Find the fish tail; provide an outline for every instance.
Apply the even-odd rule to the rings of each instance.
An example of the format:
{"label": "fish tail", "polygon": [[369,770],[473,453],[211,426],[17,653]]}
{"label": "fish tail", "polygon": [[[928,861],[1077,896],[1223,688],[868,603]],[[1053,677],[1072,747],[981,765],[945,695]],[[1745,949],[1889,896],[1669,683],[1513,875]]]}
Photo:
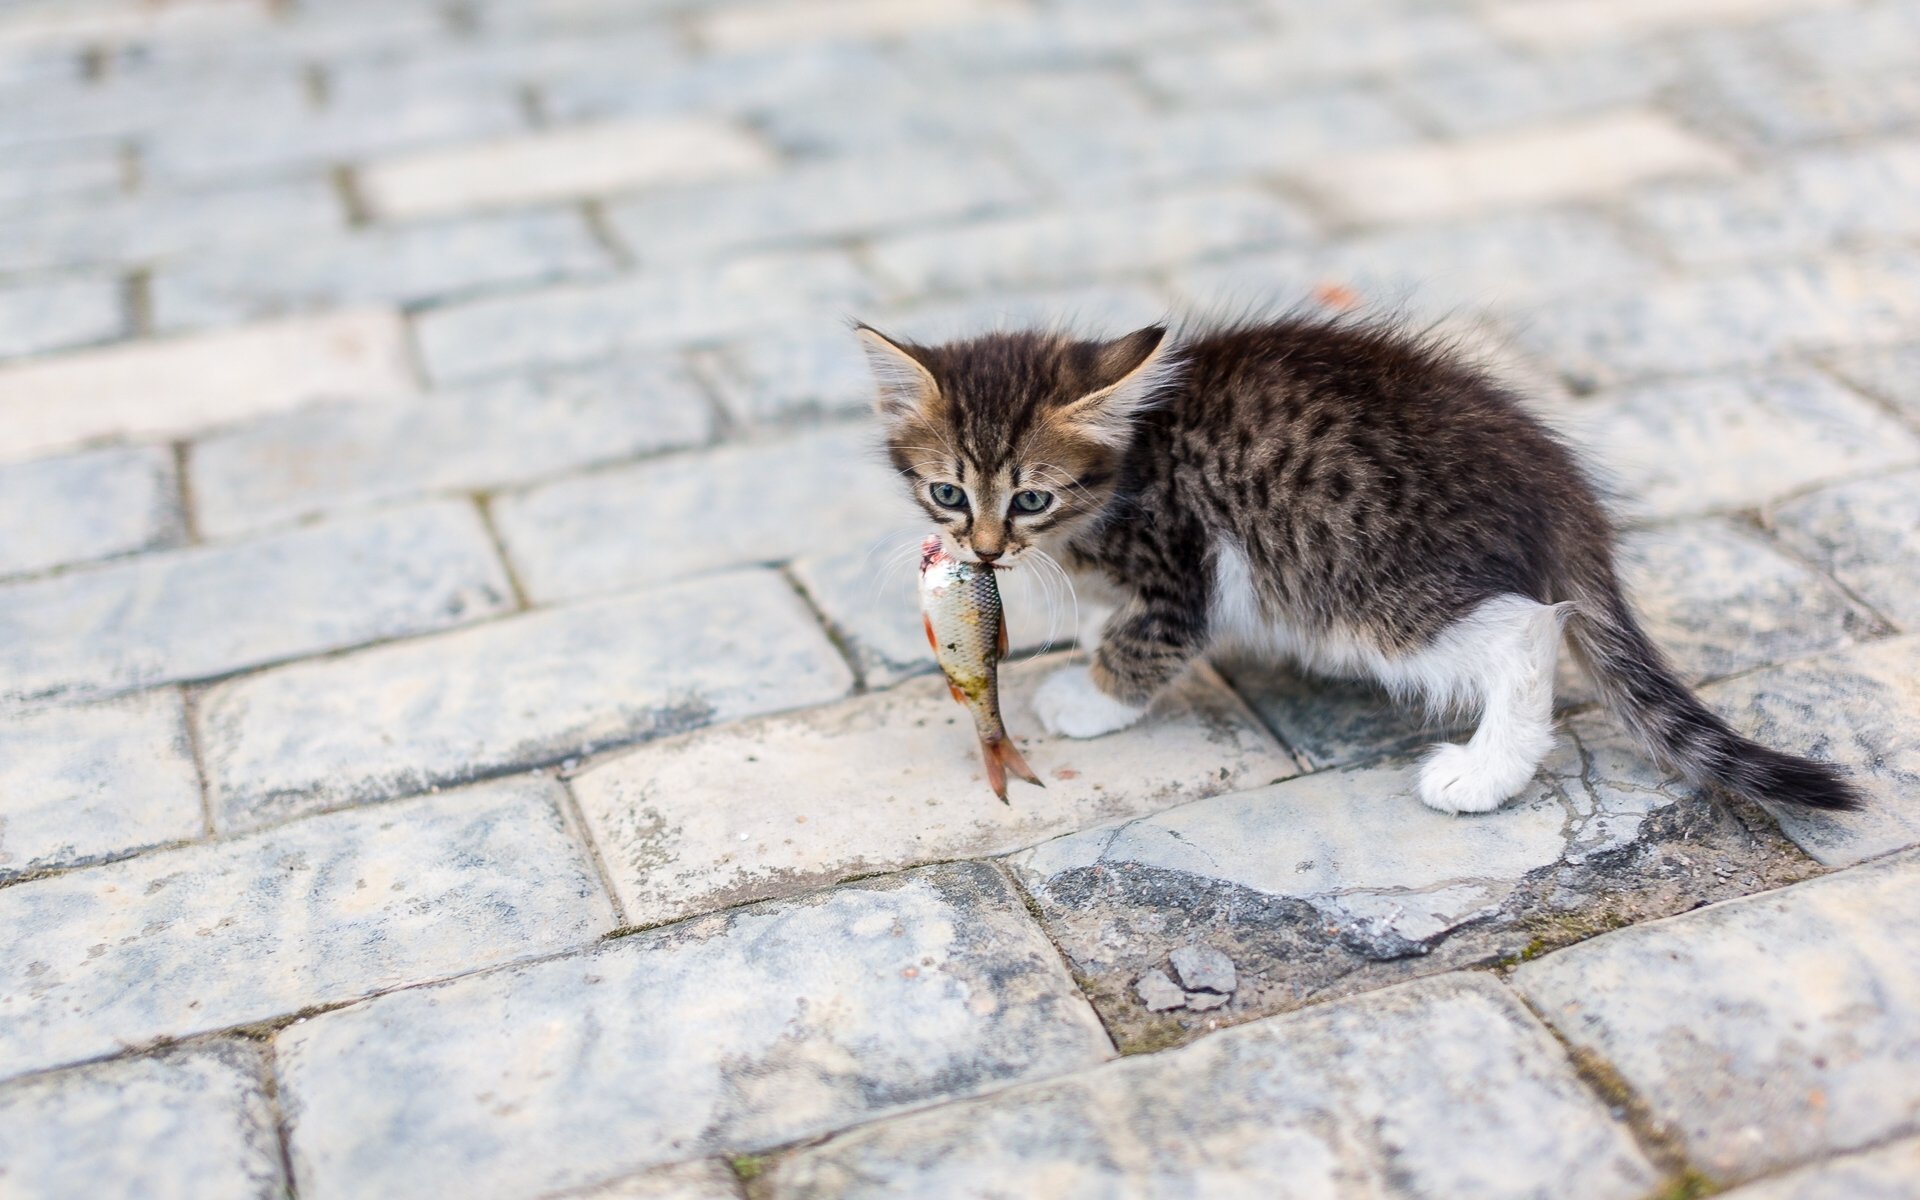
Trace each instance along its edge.
{"label": "fish tail", "polygon": [[989,785],[1002,802],[1010,804],[1006,792],[1006,777],[1009,771],[1016,777],[1037,786],[1045,786],[1026,762],[1012,739],[1004,736],[994,739],[981,738],[982,755]]}

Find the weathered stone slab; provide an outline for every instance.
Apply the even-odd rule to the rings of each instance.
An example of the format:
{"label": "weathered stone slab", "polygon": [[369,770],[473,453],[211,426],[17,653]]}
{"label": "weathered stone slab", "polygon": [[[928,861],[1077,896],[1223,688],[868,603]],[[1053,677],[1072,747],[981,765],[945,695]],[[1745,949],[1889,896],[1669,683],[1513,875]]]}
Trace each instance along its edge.
{"label": "weathered stone slab", "polygon": [[1909,637],[1863,645],[1734,679],[1707,689],[1702,695],[1740,729],[1767,745],[1845,765],[1869,799],[1865,809],[1853,813],[1816,814],[1782,810],[1776,814],[1784,831],[1812,857],[1830,865],[1847,865],[1920,842],[1920,694],[1920,639]]}
{"label": "weathered stone slab", "polygon": [[159,447],[105,449],[11,465],[0,464],[0,578],[139,551],[170,543],[181,535],[178,490],[172,454]]}
{"label": "weathered stone slab", "polygon": [[395,995],[311,1020],[280,1035],[278,1058],[292,1125],[292,1157],[300,1194],[310,1200],[451,1190],[477,1198],[527,1195],[701,1154],[758,1150],[903,1108],[1091,1065],[1112,1053],[1098,1025],[1008,884],[988,865],[958,864],[843,887],[802,901],[741,909],[615,942],[595,952]]}
{"label": "weathered stone slab", "polygon": [[1487,20],[1497,31],[1517,41],[1543,49],[1599,41],[1618,40],[1723,23],[1736,24],[1798,9],[1834,5],[1837,0],[1701,0],[1681,6],[1660,3],[1656,0],[1504,0],[1487,8]]}
{"label": "weathered stone slab", "polygon": [[1920,463],[1920,440],[1870,403],[1814,371],[1786,370],[1642,385],[1571,406],[1563,422],[1633,516],[1665,517],[1691,512],[1746,508],[1825,480]]}
{"label": "weathered stone slab", "polygon": [[1852,1200],[1911,1200],[1920,1171],[1920,1138],[1910,1138],[1875,1149],[1841,1156],[1724,1193],[1728,1200],[1828,1200],[1839,1196]]}
{"label": "weathered stone slab", "polygon": [[819,40],[835,40],[895,36],[930,27],[970,24],[1021,10],[1009,0],[932,0],[912,6],[895,5],[883,0],[830,0],[801,9],[779,3],[742,4],[719,10],[701,19],[698,26],[702,44],[727,50]]}
{"label": "weathered stone slab", "polygon": [[940,1195],[1022,1195],[1041,1185],[1053,1197],[1166,1196],[1301,1198],[1354,1194],[1384,1197],[1639,1197],[1659,1179],[1626,1131],[1586,1089],[1548,1032],[1492,979],[1462,975],[1396,989],[1305,1013],[1230,1029],[1181,1049],[1107,1065],[1069,1077],[873,1125],[791,1155],[767,1175],[764,1194],[781,1200]]}
{"label": "weathered stone slab", "polygon": [[1195,51],[1175,51],[1147,59],[1146,75],[1158,88],[1190,100],[1223,100],[1256,97],[1349,78],[1373,75],[1391,78],[1418,67],[1459,59],[1480,62],[1496,49],[1482,25],[1463,13],[1407,10],[1392,16],[1291,22],[1279,36],[1229,36]]}
{"label": "weathered stone slab", "polygon": [[754,174],[768,169],[773,161],[763,146],[732,124],[702,116],[574,126],[535,132],[474,145],[422,151],[377,162],[361,172],[361,190],[371,211],[384,218],[414,217],[538,203],[612,193],[644,186]]}
{"label": "weathered stone slab", "polygon": [[416,390],[406,350],[406,335],[397,314],[380,310],[352,310],[161,341],[137,342],[0,368],[0,460],[27,457],[107,437],[177,437],[225,422],[282,411],[321,397],[406,395]]}
{"label": "weathered stone slab", "polygon": [[1104,278],[1186,265],[1227,251],[1243,251],[1300,239],[1310,231],[1306,219],[1293,208],[1253,189],[1225,189],[1152,198],[1131,203],[985,221],[954,229],[899,236],[876,243],[870,255],[878,271],[913,294],[1085,283],[1089,277]]}
{"label": "weathered stone slab", "polygon": [[1920,529],[1920,471],[1909,471],[1832,486],[1772,507],[1764,514],[1768,525],[1789,546],[1830,573],[1853,592],[1908,631],[1920,632],[1920,557],[1913,532]]}
{"label": "weathered stone slab", "polygon": [[330,814],[246,837],[179,848],[0,889],[0,1074],[9,1075],[114,1052],[123,1047],[232,1026],[585,943],[611,927],[613,914],[585,852],[569,835],[560,812],[558,785],[536,777],[353,812]]}
{"label": "weathered stone slab", "polygon": [[[620,591],[719,569],[785,560],[803,552],[870,546],[876,538],[926,525],[884,456],[879,430],[865,422],[777,440],[640,463],[567,479],[495,500],[493,510],[505,547],[529,596],[542,603]],[[805,504],[807,519],[795,520],[798,504]]]}
{"label": "weathered stone slab", "polygon": [[1513,980],[1563,1036],[1607,1060],[1683,1143],[1690,1160],[1713,1179],[1737,1181],[1914,1130],[1920,1101],[1920,972],[1911,949],[1920,935],[1920,859],[1907,855],[1774,892],[1600,938],[1519,968]]}
{"label": "weathered stone slab", "polygon": [[243,1042],[216,1042],[76,1069],[0,1087],[0,1191],[15,1197],[137,1196],[160,1200],[273,1200],[286,1194],[274,1117],[263,1092],[264,1069],[258,1048]]}
{"label": "weathered stone slab", "polygon": [[1445,65],[1395,77],[1393,86],[1451,136],[1477,135],[1520,126],[1537,126],[1625,107],[1642,106],[1654,100],[1660,89],[1681,73],[1669,46],[1636,42],[1632,45],[1604,44],[1543,57],[1505,54],[1450,62]]}
{"label": "weathered stone slab", "polygon": [[670,343],[732,337],[786,321],[872,306],[876,291],[843,252],[817,251],[757,256],[592,285],[579,285],[450,306],[424,313],[416,324],[423,357],[437,381],[602,359],[624,351]]}
{"label": "weathered stone slab", "polygon": [[486,490],[659,451],[696,445],[712,437],[715,420],[711,405],[690,378],[670,364],[649,360],[622,360],[587,368],[515,377],[433,393],[416,401],[316,406],[207,437],[191,447],[190,462],[198,527],[209,536],[222,536],[329,510],[368,505],[427,492]]}
{"label": "weathered stone slab", "polygon": [[1013,783],[1005,806],[986,787],[971,719],[949,696],[943,680],[924,679],[837,706],[725,727],[647,746],[574,779],[574,790],[630,922],[647,926],[740,902],[790,895],[844,878],[928,862],[995,855],[1095,823],[1157,811],[1195,798],[1287,777],[1298,769],[1216,681],[1191,677],[1161,702],[1149,722],[1093,742],[1046,737],[1029,707],[1030,691],[1062,660],[1053,658],[1003,669],[1003,713],[1027,760],[1046,782],[1044,791]]}
{"label": "weathered stone slab", "polygon": [[771,571],[720,576],[604,601],[532,613],[471,630],[264,673],[212,689],[201,706],[201,735],[215,820],[224,827],[249,827],[294,813],[360,802],[547,764],[600,749],[722,721],[837,700],[853,685],[850,673],[792,589]]}
{"label": "weathered stone slab", "polygon": [[1010,861],[1122,1046],[1147,1048],[1191,1036],[1212,1019],[1191,1012],[1151,1016],[1132,993],[1135,981],[1183,946],[1201,941],[1230,957],[1239,982],[1222,1016],[1235,1021],[1463,966],[1531,955],[1597,931],[1804,877],[1814,869],[1759,813],[1734,812],[1696,799],[1648,763],[1610,721],[1586,715],[1570,721],[1534,783],[1492,815],[1458,818],[1425,808],[1413,794],[1416,761],[1394,756],[1369,766],[1316,772],[1278,785],[1203,799],[1158,814],[1045,842]]}
{"label": "weathered stone slab", "polygon": [[1587,386],[1596,386],[1655,375],[1690,374],[1774,361],[1794,354],[1886,344],[1907,338],[1920,314],[1920,259],[1898,249],[1853,257],[1761,265],[1687,274],[1667,282],[1603,290],[1594,295],[1574,296],[1543,307],[1518,329],[1522,341]]}
{"label": "weathered stone slab", "polygon": [[479,516],[470,505],[448,501],[382,512],[238,543],[197,547],[0,587],[0,702],[82,698],[161,683],[205,679],[260,665],[388,638],[438,630],[505,611],[512,606],[511,590]]}
{"label": "weathered stone slab", "polygon": [[741,1200],[743,1194],[740,1178],[729,1164],[714,1160],[701,1160],[653,1170],[605,1183],[548,1194],[543,1200]]}
{"label": "weathered stone slab", "polygon": [[1888,404],[1905,417],[1911,427],[1920,429],[1920,344],[1854,352],[1837,355],[1831,360],[1836,370],[1849,381]]}
{"label": "weathered stone slab", "polygon": [[220,325],[304,311],[366,303],[413,304],[510,286],[589,276],[606,272],[612,263],[577,211],[537,210],[521,213],[403,226],[371,227],[340,237],[291,239],[192,257],[156,273],[151,286],[154,324],[165,331]]}
{"label": "weathered stone slab", "polygon": [[126,334],[128,322],[122,281],[111,276],[76,276],[0,287],[0,359],[34,354],[111,340]]}
{"label": "weathered stone slab", "polygon": [[176,691],[160,691],[101,706],[57,709],[22,717],[0,717],[0,880],[48,867],[65,866],[202,834],[204,818],[182,700]]}

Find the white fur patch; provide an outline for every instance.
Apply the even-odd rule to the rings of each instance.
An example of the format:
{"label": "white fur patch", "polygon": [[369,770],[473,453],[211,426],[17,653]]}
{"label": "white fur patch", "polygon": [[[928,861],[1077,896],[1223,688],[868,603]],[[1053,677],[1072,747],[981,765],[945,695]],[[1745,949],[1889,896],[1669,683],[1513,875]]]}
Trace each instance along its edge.
{"label": "white fur patch", "polygon": [[1053,734],[1075,738],[1092,738],[1133,725],[1147,711],[1145,706],[1132,706],[1108,696],[1095,685],[1086,666],[1069,666],[1056,671],[1043,682],[1034,695],[1033,706],[1043,726]]}

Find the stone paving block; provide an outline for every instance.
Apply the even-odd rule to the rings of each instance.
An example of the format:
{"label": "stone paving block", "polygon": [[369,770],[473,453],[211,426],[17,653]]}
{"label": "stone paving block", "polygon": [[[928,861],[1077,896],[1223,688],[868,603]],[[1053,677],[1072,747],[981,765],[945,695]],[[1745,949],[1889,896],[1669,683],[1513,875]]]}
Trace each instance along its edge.
{"label": "stone paving block", "polygon": [[1686,184],[1654,189],[1634,202],[1634,215],[1654,228],[1672,256],[1688,265],[1823,253],[1854,242],[1909,238],[1920,231],[1920,219],[1897,200],[1920,186],[1920,142],[1903,142],[1802,155],[1766,179],[1725,184]]}
{"label": "stone paving block", "polygon": [[58,142],[10,147],[6,152],[7,160],[0,164],[0,213],[10,214],[54,203],[79,203],[108,199],[121,190],[125,169],[121,149],[109,140],[63,140]]}
{"label": "stone paving block", "polygon": [[1296,1198],[1332,1196],[1639,1197],[1659,1180],[1622,1125],[1588,1092],[1552,1037],[1498,983],[1464,974],[1226,1031],[1193,1045],[869,1126],[791,1155],[764,1177],[764,1195],[786,1200],[924,1195],[1021,1195],[1040,1185],[1052,1197],[1177,1196]]}
{"label": "stone paving block", "polygon": [[1066,0],[1030,8],[1008,8],[998,17],[903,35],[902,54],[913,69],[967,73],[1050,72],[1134,58],[1150,50],[1176,48],[1255,36],[1265,30],[1255,16],[1233,0],[1191,0],[1175,6],[1151,0],[1109,0],[1103,4]]}
{"label": "stone paving block", "polygon": [[1546,204],[1605,197],[1646,181],[1668,177],[1730,174],[1736,167],[1731,155],[1654,111],[1627,111],[1453,143],[1338,155],[1304,164],[1293,173],[1344,221],[1363,223],[1441,219],[1505,207]]}
{"label": "stone paving block", "polygon": [[459,633],[271,671],[217,687],[203,698],[201,739],[215,821],[223,827],[247,827],[301,812],[362,802],[537,765],[720,721],[838,700],[853,684],[850,673],[792,589],[773,572],[755,571],[716,577],[594,603],[533,613]]}
{"label": "stone paving block", "polygon": [[613,264],[576,210],[529,212],[396,227],[375,227],[337,238],[312,238],[198,256],[157,272],[150,285],[154,326],[163,331],[234,323],[295,312],[375,302],[413,304],[510,286],[534,284],[606,273]]}
{"label": "stone paving block", "polygon": [[1911,1138],[1870,1150],[1841,1156],[1724,1193],[1728,1200],[1827,1200],[1834,1197],[1845,1197],[1849,1200],[1911,1200],[1915,1193],[1915,1181],[1920,1179],[1920,1138]]}
{"label": "stone paving block", "polygon": [[1628,39],[1698,27],[1756,21],[1798,10],[1842,6],[1845,0],[1694,0],[1684,5],[1665,4],[1655,0],[1501,0],[1485,9],[1485,19],[1502,37],[1547,50],[1589,42]]}
{"label": "stone paving block", "polygon": [[[882,453],[879,430],[864,422],[770,441],[651,461],[570,478],[495,500],[492,511],[506,551],[528,596],[540,604],[618,591],[730,567],[785,560],[802,553],[870,546],[876,538],[926,525]],[[808,519],[795,521],[795,505],[805,504]]]}
{"label": "stone paving block", "polygon": [[[1529,789],[1494,813],[1466,819],[1428,810],[1413,796],[1416,760],[1396,755],[1366,766],[1320,771],[1275,785],[1199,800],[1160,813],[1059,838],[1012,856],[1013,868],[1122,1048],[1150,1048],[1191,1037],[1215,1020],[1237,1021],[1461,967],[1526,956],[1608,929],[1803,878],[1816,869],[1761,814],[1690,799],[1685,788],[1655,769],[1610,719],[1590,714],[1573,717]],[[1224,953],[1236,964],[1239,986],[1218,1016],[1195,1011],[1150,1014],[1132,990],[1144,973],[1165,966],[1170,952],[1198,941]]]}
{"label": "stone paving block", "polygon": [[1176,290],[1199,308],[1232,311],[1239,305],[1282,306],[1312,295],[1315,289],[1335,286],[1353,294],[1359,303],[1386,314],[1455,312],[1461,309],[1509,308],[1626,279],[1650,278],[1658,268],[1648,254],[1634,248],[1614,225],[1592,213],[1573,210],[1512,211],[1431,225],[1390,228],[1261,255],[1246,255],[1175,277]]}
{"label": "stone paving block", "polygon": [[1661,43],[1632,45],[1604,44],[1546,57],[1509,55],[1454,62],[1393,78],[1393,91],[1406,97],[1445,132],[1454,136],[1482,135],[1501,130],[1588,117],[1611,109],[1642,106],[1654,100],[1662,88],[1680,73],[1677,60]]}
{"label": "stone paving block", "polygon": [[619,360],[581,369],[542,373],[437,391],[407,402],[316,406],[212,435],[192,446],[189,462],[198,527],[207,536],[224,536],[328,510],[375,504],[425,492],[485,490],[532,481],[589,466],[700,444],[713,436],[715,417],[710,403],[683,370],[656,360]]}
{"label": "stone paving block", "polygon": [[1483,26],[1468,14],[1411,11],[1373,19],[1337,20],[1318,13],[1285,27],[1277,36],[1227,38],[1200,50],[1149,56],[1144,65],[1148,79],[1159,88],[1187,100],[1217,100],[1268,96],[1341,79],[1378,76],[1390,78],[1418,67],[1455,60],[1480,61],[1498,49]]}
{"label": "stone paving block", "polygon": [[414,53],[375,56],[333,64],[327,75],[329,101],[364,107],[413,105],[449,95],[515,97],[528,88],[539,88],[539,113],[557,125],[610,115],[606,112],[557,112],[548,85],[556,81],[608,80],[624,73],[631,87],[644,87],[662,75],[687,69],[686,55],[664,22],[627,27],[545,32],[489,28],[485,33],[453,40],[442,38]]}
{"label": "stone paving block", "polygon": [[0,718],[0,880],[51,867],[61,867],[201,835],[204,817],[182,699],[177,692],[163,690],[100,706],[54,709],[34,715]]}
{"label": "stone paving block", "polygon": [[797,902],[746,908],[611,943],[599,951],[391,996],[316,1018],[281,1034],[277,1056],[292,1129],[292,1157],[299,1193],[310,1200],[451,1190],[478,1198],[525,1195],[715,1151],[755,1151],[894,1111],[1091,1065],[1111,1054],[1110,1044],[1005,880],[985,864],[957,864],[850,885]]}
{"label": "stone paving block", "polygon": [[154,1040],[214,1030],[584,944],[612,926],[611,910],[584,849],[571,839],[561,814],[557,784],[537,777],[315,818],[259,834],[165,851],[0,889],[6,951],[0,958],[0,1073],[9,1075],[106,1054]]}
{"label": "stone paving block", "polygon": [[525,205],[625,191],[641,187],[751,175],[769,170],[773,160],[760,144],[730,124],[706,117],[611,122],[538,132],[472,146],[422,152],[371,163],[359,173],[360,189],[372,214],[387,219],[454,213],[492,207]]}
{"label": "stone paving block", "polygon": [[1867,7],[1821,7],[1772,26],[1779,39],[1792,47],[1795,59],[1813,65],[1821,75],[1867,74],[1900,69],[1920,61],[1920,7],[1908,0]]}
{"label": "stone paving block", "polygon": [[0,461],[31,456],[97,439],[180,437],[217,424],[283,411],[318,398],[407,395],[416,390],[403,326],[395,313],[376,309],[349,310],[164,340],[133,343],[0,367]]}
{"label": "stone paving block", "polygon": [[1915,531],[1920,529],[1920,471],[1909,471],[1829,487],[1772,507],[1764,514],[1768,526],[1781,540],[1834,577],[1901,628],[1920,633],[1920,555],[1916,555]]}
{"label": "stone paving block", "polygon": [[273,1200],[286,1194],[275,1118],[263,1090],[264,1071],[258,1048],[243,1042],[215,1042],[71,1070],[0,1087],[0,1190],[14,1197],[137,1196],[160,1200]]}
{"label": "stone paving block", "polygon": [[886,0],[816,0],[803,6],[765,1],[728,6],[700,16],[694,27],[700,43],[725,52],[814,40],[892,37],[926,28],[970,23],[997,16],[1026,12],[1012,0],[927,0],[911,5],[899,5]]}
{"label": "stone paving block", "polygon": [[1829,359],[1834,369],[1845,379],[1886,404],[1902,417],[1910,427],[1920,431],[1920,344],[1838,354]]}
{"label": "stone paving block", "polygon": [[1032,190],[997,157],[944,147],[937,152],[899,152],[805,163],[765,179],[664,190],[608,207],[608,218],[617,236],[646,265],[704,259],[737,248],[864,235],[985,215],[1028,199]]}
{"label": "stone paving block", "polygon": [[842,251],[817,250],[794,253],[760,255],[600,284],[570,286],[515,296],[491,298],[425,312],[414,324],[430,374],[438,381],[595,360],[627,350],[678,342],[722,339],[805,317],[872,306],[876,291]]}
{"label": "stone paving block", "polygon": [[112,340],[128,333],[128,322],[122,281],[110,275],[69,276],[0,287],[0,359],[34,354]]}
{"label": "stone paving block", "polygon": [[175,542],[182,534],[173,454],[160,447],[111,448],[0,466],[0,578],[140,551]]}
{"label": "stone paving block", "polygon": [[740,1178],[728,1163],[716,1160],[701,1160],[658,1169],[601,1184],[547,1194],[545,1200],[740,1200],[744,1195]]}
{"label": "stone paving block", "polygon": [[1013,783],[1008,806],[995,799],[984,781],[971,720],[938,679],[921,679],[831,708],[726,727],[650,745],[576,777],[572,785],[630,923],[649,926],[749,900],[786,897],[846,878],[931,862],[996,855],[1094,823],[1149,813],[1200,797],[1288,777],[1298,769],[1216,679],[1191,677],[1161,703],[1149,723],[1092,743],[1046,737],[1028,705],[1033,687],[1062,661],[1056,657],[1003,669],[1003,713],[1026,758],[1047,782],[1044,791]]}
{"label": "stone paving block", "polygon": [[897,237],[876,242],[869,253],[879,273],[914,293],[1017,288],[1024,285],[1083,283],[1089,274],[1113,276],[1179,266],[1211,256],[1303,239],[1310,231],[1305,217],[1279,200],[1249,189],[1225,189],[982,222],[953,229]]}
{"label": "stone paving block", "polygon": [[1155,187],[1230,182],[1249,177],[1270,176],[1327,155],[1414,141],[1419,135],[1412,123],[1375,92],[1354,89],[1313,93],[1255,106],[1189,109],[1143,117],[1125,113],[1100,121],[1024,122],[1008,130],[1014,145],[1039,174],[1062,194],[1106,199]]}
{"label": "stone paving block", "polygon": [[1678,106],[1696,122],[1763,152],[1844,139],[1911,132],[1920,119],[1920,89],[1909,67],[1855,76],[1846,74],[1810,79],[1782,70],[1709,71],[1689,81],[1694,85],[1677,99]]}
{"label": "stone paving block", "polygon": [[[792,108],[805,108],[834,97],[863,104],[875,96],[911,93],[910,82],[894,57],[871,45],[815,43],[709,55],[692,60],[677,52],[655,69],[637,75],[631,68],[573,69],[538,80],[543,109],[555,122],[593,121],[612,117],[695,112],[752,116],[755,125]],[[775,133],[772,140],[785,146],[785,139]]]}
{"label": "stone paving block", "polygon": [[1869,402],[1812,370],[1786,369],[1644,385],[1605,394],[1570,411],[1566,426],[1631,516],[1662,517],[1706,510],[1751,507],[1816,483],[1920,462],[1920,441]]}
{"label": "stone paving block", "polygon": [[1911,637],[1862,645],[1730,680],[1704,690],[1704,698],[1739,728],[1765,744],[1846,766],[1869,799],[1865,808],[1854,813],[1816,814],[1782,811],[1775,814],[1785,832],[1813,858],[1828,865],[1847,865],[1920,843],[1920,806],[1915,784],[1920,782],[1920,640]]}
{"label": "stone paving block", "polygon": [[1606,937],[1519,967],[1513,981],[1566,1039],[1606,1060],[1681,1140],[1691,1162],[1715,1180],[1732,1182],[1913,1131],[1920,1103],[1920,979],[1911,949],[1920,925],[1920,859],[1909,855]]}
{"label": "stone paving block", "polygon": [[301,179],[114,198],[89,204],[47,203],[0,216],[0,271],[30,271],[141,264],[222,245],[320,233],[344,227],[344,215],[338,195],[324,178]]}
{"label": "stone paving block", "polygon": [[470,506],[448,500],[305,528],[251,541],[185,549],[0,588],[0,708],[10,701],[79,699],[163,683],[207,679],[252,667],[384,639],[434,631],[503,612],[512,606],[511,589],[477,513]]}

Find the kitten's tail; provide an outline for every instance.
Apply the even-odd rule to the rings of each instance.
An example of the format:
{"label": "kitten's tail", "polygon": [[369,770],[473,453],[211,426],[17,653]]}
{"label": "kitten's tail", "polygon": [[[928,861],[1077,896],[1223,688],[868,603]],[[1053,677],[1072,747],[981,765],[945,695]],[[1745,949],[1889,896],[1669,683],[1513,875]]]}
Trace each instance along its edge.
{"label": "kitten's tail", "polygon": [[1772,750],[1741,736],[1710,710],[1682,683],[1636,621],[1610,568],[1589,571],[1571,589],[1576,610],[1565,626],[1570,640],[1608,706],[1657,762],[1700,787],[1717,784],[1747,798],[1829,810],[1857,809],[1864,799],[1840,767]]}

